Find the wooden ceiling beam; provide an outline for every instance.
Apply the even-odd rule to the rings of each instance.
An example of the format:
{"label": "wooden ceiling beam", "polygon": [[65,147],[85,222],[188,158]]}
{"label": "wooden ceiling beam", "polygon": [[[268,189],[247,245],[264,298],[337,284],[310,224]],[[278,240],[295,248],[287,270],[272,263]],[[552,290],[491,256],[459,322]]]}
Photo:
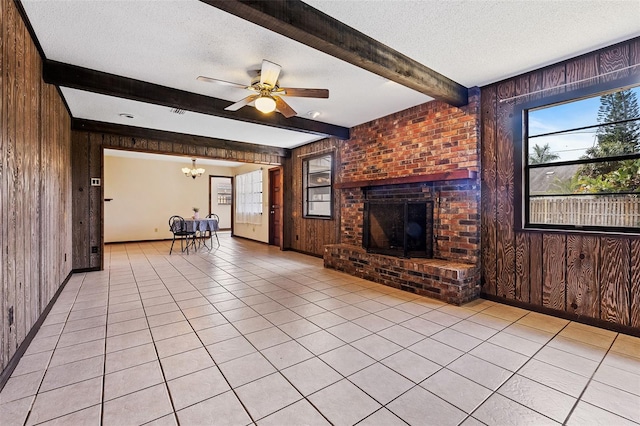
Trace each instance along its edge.
{"label": "wooden ceiling beam", "polygon": [[200,0],[205,3],[244,19],[342,60],[434,98],[455,106],[465,106],[468,102],[467,88],[387,46],[299,0]]}
{"label": "wooden ceiling beam", "polygon": [[43,64],[43,78],[45,82],[59,86],[67,87],[127,99],[191,111],[219,117],[289,130],[325,136],[332,136],[342,139],[348,139],[350,132],[349,128],[329,124],[297,117],[287,118],[277,113],[265,115],[253,108],[246,108],[233,112],[223,109],[234,103],[229,101],[137,80],[112,74],[54,61],[46,60]]}

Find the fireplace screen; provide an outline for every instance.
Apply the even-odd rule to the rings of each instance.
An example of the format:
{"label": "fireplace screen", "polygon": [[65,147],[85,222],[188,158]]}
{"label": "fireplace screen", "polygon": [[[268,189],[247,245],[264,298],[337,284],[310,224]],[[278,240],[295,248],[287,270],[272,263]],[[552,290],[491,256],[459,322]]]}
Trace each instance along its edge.
{"label": "fireplace screen", "polygon": [[369,252],[409,258],[414,257],[429,258],[433,257],[433,202],[427,201],[414,202],[412,201],[370,200],[365,202],[363,241],[364,248]]}

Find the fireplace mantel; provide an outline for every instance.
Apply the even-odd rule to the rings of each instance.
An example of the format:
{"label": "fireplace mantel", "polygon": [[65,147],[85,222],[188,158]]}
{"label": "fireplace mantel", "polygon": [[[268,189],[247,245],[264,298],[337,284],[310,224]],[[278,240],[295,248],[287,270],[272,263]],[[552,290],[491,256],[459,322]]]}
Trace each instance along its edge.
{"label": "fireplace mantel", "polygon": [[363,180],[335,183],[334,187],[338,189],[345,189],[366,187],[398,184],[415,183],[439,181],[459,180],[466,179],[477,179],[477,172],[469,169],[457,169],[455,170],[423,175],[413,175],[394,178]]}

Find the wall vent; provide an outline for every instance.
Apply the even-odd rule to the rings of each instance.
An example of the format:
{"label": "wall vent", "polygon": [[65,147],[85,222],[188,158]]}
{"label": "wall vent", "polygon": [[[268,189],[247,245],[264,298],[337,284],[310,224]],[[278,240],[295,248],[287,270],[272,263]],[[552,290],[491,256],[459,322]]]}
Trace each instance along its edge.
{"label": "wall vent", "polygon": [[171,108],[170,111],[175,114],[181,115],[185,114],[186,110],[177,108]]}

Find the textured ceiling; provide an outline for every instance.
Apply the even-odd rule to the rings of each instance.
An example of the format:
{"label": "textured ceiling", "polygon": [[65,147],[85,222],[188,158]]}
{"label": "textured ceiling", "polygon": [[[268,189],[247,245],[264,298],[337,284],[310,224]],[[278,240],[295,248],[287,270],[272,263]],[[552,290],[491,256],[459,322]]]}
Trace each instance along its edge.
{"label": "textured ceiling", "polygon": [[[301,118],[311,119],[307,112],[318,111],[317,121],[350,127],[429,101],[429,97],[279,35],[196,0],[135,1],[21,0],[47,59],[53,60],[235,102],[247,95],[246,91],[197,81],[199,75],[248,84],[250,71],[258,68],[263,58],[282,65],[281,85],[291,87],[328,88],[330,99],[286,98]],[[309,0],[307,3],[467,87],[484,85],[620,41],[640,35],[640,0],[524,1],[324,1]],[[188,112],[183,115],[170,115],[167,108],[66,88],[62,90],[74,117],[281,147],[293,147],[318,139],[318,135],[280,129]],[[134,119],[124,120],[119,113],[134,114]]]}

